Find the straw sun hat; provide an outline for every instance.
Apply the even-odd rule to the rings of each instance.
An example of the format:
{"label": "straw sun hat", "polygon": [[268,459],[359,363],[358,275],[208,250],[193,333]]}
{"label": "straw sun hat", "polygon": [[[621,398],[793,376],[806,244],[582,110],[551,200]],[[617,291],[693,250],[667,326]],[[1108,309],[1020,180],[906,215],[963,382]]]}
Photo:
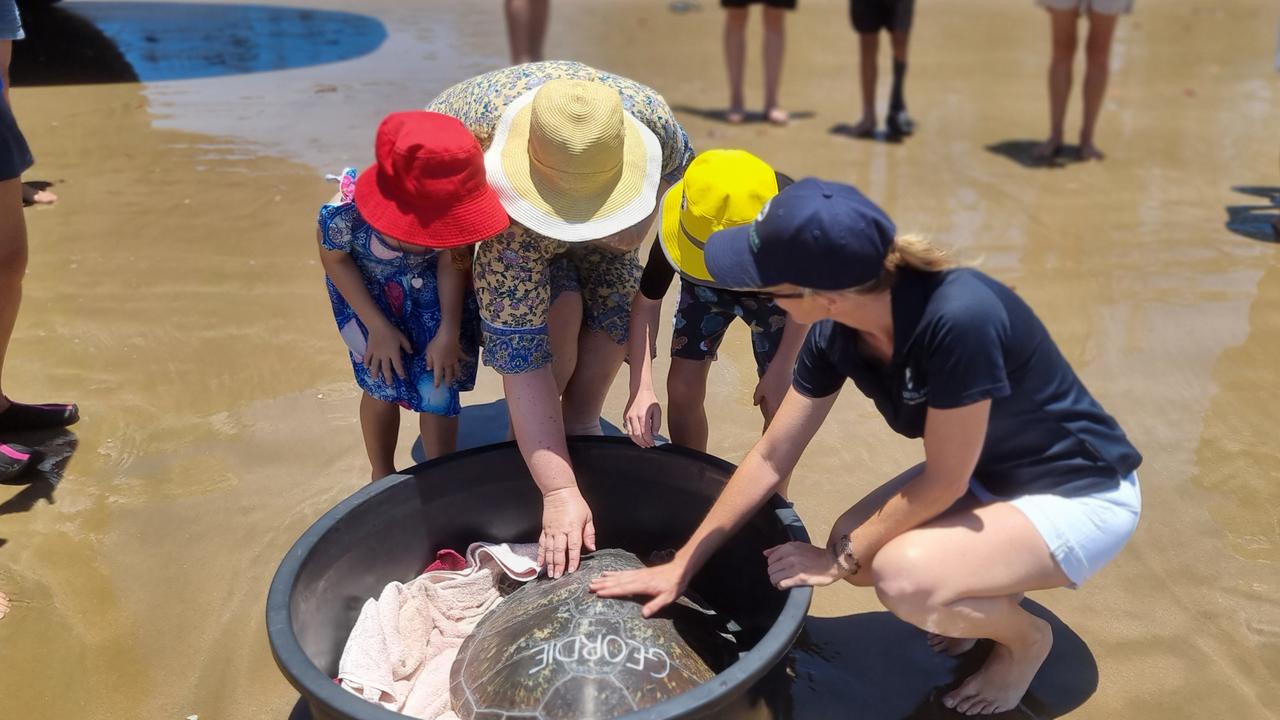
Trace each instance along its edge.
{"label": "straw sun hat", "polygon": [[485,157],[488,180],[511,219],[540,234],[565,242],[582,242],[610,236],[647,218],[654,209],[661,172],[661,149],[655,134],[624,110],[618,91],[602,84],[585,81],[554,79],[515,100],[505,111]]}

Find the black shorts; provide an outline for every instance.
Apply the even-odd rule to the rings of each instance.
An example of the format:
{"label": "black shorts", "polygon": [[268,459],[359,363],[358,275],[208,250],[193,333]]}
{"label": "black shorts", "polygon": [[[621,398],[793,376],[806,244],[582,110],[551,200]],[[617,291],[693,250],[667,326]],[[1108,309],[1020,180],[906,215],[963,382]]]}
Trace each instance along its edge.
{"label": "black shorts", "polygon": [[27,144],[8,105],[0,99],[0,181],[8,180],[20,177],[22,173],[32,166],[34,160]]}
{"label": "black shorts", "polygon": [[881,30],[888,30],[892,32],[904,32],[910,30],[913,18],[914,0],[850,0],[850,15],[853,26],[858,33],[875,33]]}
{"label": "black shorts", "polygon": [[756,3],[762,3],[769,7],[793,10],[796,8],[797,0],[720,0],[721,6],[727,8],[744,8]]}
{"label": "black shorts", "polygon": [[679,299],[674,320],[671,357],[701,362],[716,359],[718,349],[729,326],[736,317],[742,319],[750,328],[753,352],[757,365],[757,374],[762,377],[779,349],[788,315],[770,299],[755,294],[718,289],[696,284],[682,278]]}

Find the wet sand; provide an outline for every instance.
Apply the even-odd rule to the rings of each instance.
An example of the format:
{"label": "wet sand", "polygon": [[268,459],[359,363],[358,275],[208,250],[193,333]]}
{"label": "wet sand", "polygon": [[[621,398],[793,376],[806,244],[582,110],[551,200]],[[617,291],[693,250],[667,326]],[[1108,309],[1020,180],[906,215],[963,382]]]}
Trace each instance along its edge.
{"label": "wet sand", "polygon": [[[335,65],[199,80],[15,88],[14,107],[40,162],[27,177],[57,181],[58,206],[27,211],[32,251],[23,307],[6,366],[6,390],[19,399],[74,399],[82,404],[77,446],[59,483],[0,488],[0,583],[15,605],[0,627],[0,718],[285,718],[297,697],[270,659],[262,616],[268,582],[285,550],[316,517],[362,484],[367,471],[356,418],[357,393],[327,305],[313,242],[315,207],[333,192],[320,173],[367,162],[376,120],[390,110],[421,105],[448,83],[502,63],[506,50],[498,4],[369,2],[357,9],[384,22],[389,38],[372,54]],[[1099,144],[1110,155],[1104,163],[1034,170],[986,148],[1046,134],[1047,19],[1028,2],[919,3],[907,97],[921,131],[902,145],[855,140],[829,131],[856,118],[856,46],[843,1],[806,0],[791,18],[783,98],[799,119],[788,128],[725,125],[706,115],[727,105],[719,47],[721,13],[712,0],[682,15],[660,2],[556,0],[548,44],[550,55],[577,58],[653,84],[675,106],[698,147],[745,146],[792,175],[820,175],[856,183],[891,212],[902,229],[926,232],[1017,288],[1035,307],[1076,369],[1144,452],[1144,520],[1128,551],[1084,589],[1034,594],[1089,645],[1102,677],[1096,694],[1072,715],[1083,718],[1272,717],[1280,701],[1280,461],[1273,430],[1280,424],[1280,247],[1227,231],[1227,206],[1262,203],[1231,186],[1280,186],[1280,78],[1272,68],[1276,16],[1263,0],[1148,2],[1119,26]],[[804,457],[792,493],[811,534],[822,539],[843,507],[922,456],[918,443],[895,437],[850,387]],[[712,453],[738,461],[760,432],[749,398],[755,379],[745,331],[731,333],[711,374]],[[831,587],[815,595],[814,615],[839,616],[881,609],[871,592]],[[748,103],[761,102],[757,19],[749,48]],[[499,379],[485,371],[468,405],[498,398]],[[605,410],[616,421],[627,398],[621,374]],[[1068,141],[1080,122],[1078,89],[1069,112]],[[405,421],[400,458],[407,465],[412,423]],[[351,10],[327,0],[313,7]]]}

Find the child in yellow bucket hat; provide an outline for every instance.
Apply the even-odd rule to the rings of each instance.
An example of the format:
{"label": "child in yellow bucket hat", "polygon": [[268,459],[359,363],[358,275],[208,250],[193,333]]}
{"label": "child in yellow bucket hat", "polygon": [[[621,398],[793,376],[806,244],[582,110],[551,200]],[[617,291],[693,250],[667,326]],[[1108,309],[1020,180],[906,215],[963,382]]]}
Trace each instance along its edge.
{"label": "child in yellow bucket hat", "polygon": [[682,277],[672,342],[672,361],[667,381],[670,434],[673,443],[706,451],[709,431],[703,403],[709,367],[727,330],[736,316],[750,327],[759,381],[752,398],[768,423],[789,386],[795,360],[808,327],[790,320],[768,295],[717,288],[707,270],[703,255],[706,239],[719,229],[752,223],[773,196],[792,181],[743,149],[714,149],[697,156],[689,166],[682,180],[671,187],[660,201],[658,232],[631,309],[628,353],[630,360],[630,395],[623,426],[635,443],[651,448],[661,427],[661,410],[653,390],[652,366],[662,301],[676,273]]}

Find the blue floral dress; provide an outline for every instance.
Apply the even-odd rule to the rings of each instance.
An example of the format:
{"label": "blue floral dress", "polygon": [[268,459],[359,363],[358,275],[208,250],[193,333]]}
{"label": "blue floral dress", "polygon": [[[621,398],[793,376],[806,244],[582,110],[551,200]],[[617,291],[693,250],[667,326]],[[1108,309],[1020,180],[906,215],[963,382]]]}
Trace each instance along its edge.
{"label": "blue floral dress", "polygon": [[412,351],[403,355],[406,378],[393,377],[391,385],[374,375],[364,364],[368,333],[366,326],[328,277],[326,283],[339,333],[348,347],[356,381],[363,390],[376,399],[399,404],[409,410],[451,417],[459,415],[461,408],[459,393],[473,389],[478,367],[479,314],[474,293],[469,287],[465,294],[460,327],[461,374],[454,383],[435,388],[433,373],[426,368],[426,348],[441,324],[441,310],[437,287],[438,254],[419,255],[401,252],[382,238],[359,213],[354,202],[355,170],[348,167],[342,175],[338,202],[322,205],[318,220],[324,249],[348,252],[360,270],[368,292],[383,314],[411,343]]}

